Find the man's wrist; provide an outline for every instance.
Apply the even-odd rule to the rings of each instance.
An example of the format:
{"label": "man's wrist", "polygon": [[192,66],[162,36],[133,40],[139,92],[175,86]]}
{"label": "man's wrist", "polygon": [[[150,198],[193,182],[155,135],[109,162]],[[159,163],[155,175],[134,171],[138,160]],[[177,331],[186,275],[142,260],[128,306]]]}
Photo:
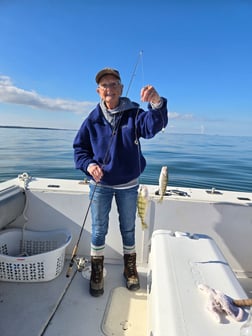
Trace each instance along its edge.
{"label": "man's wrist", "polygon": [[158,109],[162,107],[163,103],[163,99],[160,97],[159,101],[155,102],[151,101],[153,102],[150,102],[152,108],[154,109]]}

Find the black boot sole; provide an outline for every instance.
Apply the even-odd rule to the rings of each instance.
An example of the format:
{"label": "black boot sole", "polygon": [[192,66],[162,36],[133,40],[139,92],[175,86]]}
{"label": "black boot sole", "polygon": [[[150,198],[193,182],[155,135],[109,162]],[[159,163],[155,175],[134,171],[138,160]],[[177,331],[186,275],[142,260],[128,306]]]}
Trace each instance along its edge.
{"label": "black boot sole", "polygon": [[129,286],[128,287],[126,283],[126,285],[127,289],[131,291],[136,291],[140,289],[140,284],[136,284]]}
{"label": "black boot sole", "polygon": [[90,287],[89,290],[91,296],[96,297],[102,296],[104,293],[104,288],[100,289],[94,289]]}

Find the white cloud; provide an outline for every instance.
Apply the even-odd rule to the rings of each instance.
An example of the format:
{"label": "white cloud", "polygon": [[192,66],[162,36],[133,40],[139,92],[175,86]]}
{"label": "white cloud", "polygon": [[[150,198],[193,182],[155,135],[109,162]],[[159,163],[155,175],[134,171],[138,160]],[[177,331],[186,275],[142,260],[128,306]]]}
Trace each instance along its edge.
{"label": "white cloud", "polygon": [[193,115],[191,114],[181,114],[177,112],[168,112],[169,119],[176,119],[185,120],[189,120],[193,119]]}
{"label": "white cloud", "polygon": [[[55,111],[61,111],[72,112],[78,114],[82,114],[89,113],[92,108],[96,105],[96,102],[67,100],[60,98],[53,98],[45,97],[41,95],[34,91],[25,90],[14,85],[10,77],[2,75],[0,75],[0,102],[21,105],[25,105],[34,108]],[[193,119],[193,114],[182,114],[175,112],[169,112],[169,119],[178,120],[188,120]]]}
{"label": "white cloud", "polygon": [[21,105],[25,105],[33,108],[44,109],[54,111],[65,111],[77,113],[82,113],[89,112],[91,108],[95,107],[96,102],[90,102],[69,100],[58,98],[51,98],[42,96],[34,91],[30,91],[19,88],[15,86],[12,82],[10,77],[2,75],[0,75],[0,102],[16,104]]}

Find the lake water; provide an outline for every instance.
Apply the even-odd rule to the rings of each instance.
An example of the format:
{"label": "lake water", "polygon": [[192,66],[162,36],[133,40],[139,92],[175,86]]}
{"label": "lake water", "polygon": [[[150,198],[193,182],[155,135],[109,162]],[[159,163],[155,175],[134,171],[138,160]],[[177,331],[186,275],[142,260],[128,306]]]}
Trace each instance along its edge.
{"label": "lake water", "polygon": [[[187,187],[208,189],[213,188],[225,190],[231,190],[252,192],[252,137],[242,137],[184,134],[172,134],[166,129],[164,133],[159,134],[151,140],[141,140],[143,152],[147,161],[147,166],[140,179],[141,184],[158,184],[159,175],[162,165],[168,165],[169,179],[168,186]],[[70,130],[61,130],[26,128],[10,128],[0,127],[0,182],[13,178],[24,172],[34,177],[40,177],[72,179],[83,179],[85,175],[74,168],[72,143],[77,131]]]}

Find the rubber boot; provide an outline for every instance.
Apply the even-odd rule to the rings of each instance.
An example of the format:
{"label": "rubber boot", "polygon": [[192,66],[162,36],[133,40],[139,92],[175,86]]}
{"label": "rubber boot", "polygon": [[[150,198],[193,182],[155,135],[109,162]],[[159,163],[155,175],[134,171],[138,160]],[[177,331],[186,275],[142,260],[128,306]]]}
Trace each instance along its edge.
{"label": "rubber boot", "polygon": [[131,253],[133,254],[125,254],[124,257],[124,276],[126,280],[126,286],[129,290],[134,291],[139,289],[140,287],[139,278],[138,273],[136,267],[136,253]]}
{"label": "rubber boot", "polygon": [[91,268],[90,287],[90,294],[95,297],[101,296],[104,292],[104,285],[103,272],[103,268],[104,256],[92,256],[91,259]]}

